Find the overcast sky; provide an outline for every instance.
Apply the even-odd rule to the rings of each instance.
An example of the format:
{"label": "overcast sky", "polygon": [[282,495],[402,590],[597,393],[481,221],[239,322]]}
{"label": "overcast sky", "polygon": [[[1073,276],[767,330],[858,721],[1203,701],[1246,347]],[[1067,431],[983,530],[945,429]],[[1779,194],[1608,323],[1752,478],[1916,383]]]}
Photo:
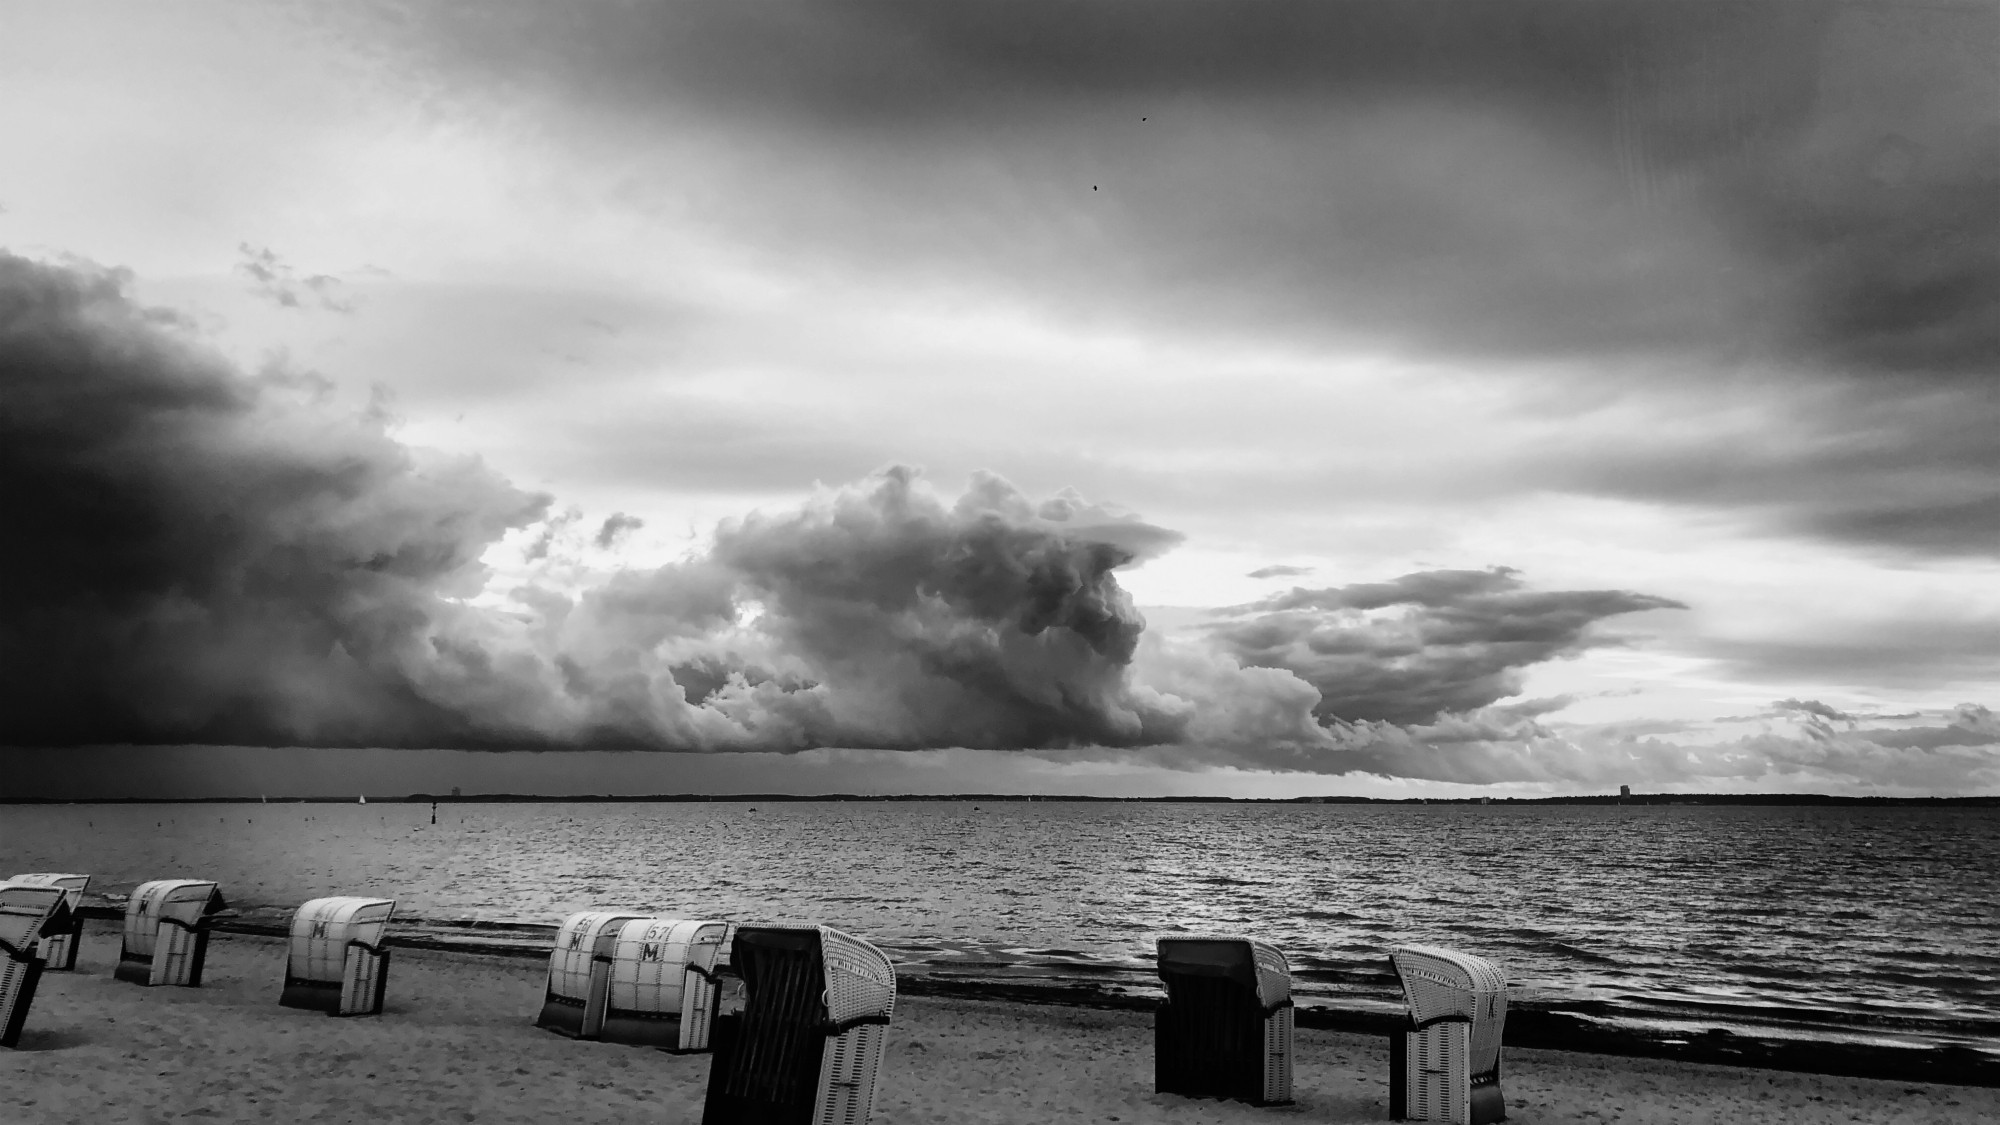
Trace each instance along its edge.
{"label": "overcast sky", "polygon": [[229,3],[7,4],[0,105],[0,740],[37,793],[465,790],[1493,794],[1684,790],[1966,794],[2000,791],[2000,6],[1926,2],[809,3]]}

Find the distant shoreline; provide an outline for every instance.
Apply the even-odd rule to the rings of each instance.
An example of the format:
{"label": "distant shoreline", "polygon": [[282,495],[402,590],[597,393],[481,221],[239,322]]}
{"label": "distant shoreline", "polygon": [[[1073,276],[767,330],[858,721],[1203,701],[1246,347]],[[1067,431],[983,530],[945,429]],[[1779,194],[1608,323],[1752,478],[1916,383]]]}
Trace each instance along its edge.
{"label": "distant shoreline", "polygon": [[[1847,796],[1819,794],[1648,794],[1535,797],[1378,798],[1339,796],[1280,798],[1242,798],[1199,796],[1140,797],[1008,794],[906,794],[902,795],[746,793],[742,794],[548,795],[503,793],[453,795],[417,794],[368,796],[368,803],[393,804],[590,803],[782,803],[833,802],[1246,804],[1251,805],[1496,805],[1771,806],[2000,807],[2000,795],[1942,797]],[[34,797],[0,797],[0,805],[237,804],[357,804],[356,796],[259,796],[56,798]]]}

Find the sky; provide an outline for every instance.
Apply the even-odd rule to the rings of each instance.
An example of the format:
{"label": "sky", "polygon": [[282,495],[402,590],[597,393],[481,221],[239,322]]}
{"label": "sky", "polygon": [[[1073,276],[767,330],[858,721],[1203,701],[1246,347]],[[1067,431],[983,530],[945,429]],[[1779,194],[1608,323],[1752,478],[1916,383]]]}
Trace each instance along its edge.
{"label": "sky", "polygon": [[77,3],[8,5],[0,87],[0,743],[21,796],[442,791],[1489,795],[1688,791],[1962,795],[2000,787],[2000,6],[1988,3],[1542,0],[1204,3],[896,2]]}

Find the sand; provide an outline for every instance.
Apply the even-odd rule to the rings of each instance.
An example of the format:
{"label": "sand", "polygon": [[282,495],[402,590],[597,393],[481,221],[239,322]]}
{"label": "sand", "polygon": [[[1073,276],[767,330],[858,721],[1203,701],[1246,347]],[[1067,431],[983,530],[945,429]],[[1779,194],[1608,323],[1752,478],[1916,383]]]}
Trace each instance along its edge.
{"label": "sand", "polygon": [[[201,989],[138,987],[111,979],[118,938],[108,923],[93,923],[76,973],[46,974],[18,1051],[0,1051],[0,1123],[309,1121],[391,1123],[699,1122],[709,1059],[567,1039],[531,1027],[543,988],[543,966],[532,960],[398,949],[383,1016],[341,1019],[277,1006],[285,950],[281,939],[218,934]],[[946,1122],[1374,1122],[1387,1120],[1387,1051],[1379,1038],[1302,1029],[1296,1048],[1296,1107],[1268,1108],[1155,1094],[1151,1087],[1151,1022],[1145,1014],[993,1002],[905,997],[895,1014],[873,1121],[886,1125]],[[1511,1122],[1548,1122],[2000,1122],[2000,1090],[1819,1076],[1562,1052],[1508,1049],[1504,1082]]]}

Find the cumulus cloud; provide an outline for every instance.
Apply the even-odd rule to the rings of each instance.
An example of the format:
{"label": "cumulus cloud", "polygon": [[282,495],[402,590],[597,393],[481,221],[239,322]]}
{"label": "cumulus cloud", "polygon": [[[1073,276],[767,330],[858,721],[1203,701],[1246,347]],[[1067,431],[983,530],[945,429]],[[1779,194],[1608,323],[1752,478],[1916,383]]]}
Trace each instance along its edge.
{"label": "cumulus cloud", "polygon": [[1473,711],[1519,692],[1526,667],[1618,641],[1593,629],[1600,621],[1620,614],[1685,607],[1669,599],[1624,591],[1532,591],[1508,568],[1479,571],[1433,571],[1410,574],[1388,582],[1319,589],[1298,588],[1256,602],[1214,611],[1222,619],[1207,628],[1214,640],[1246,666],[1286,669],[1312,685],[1321,694],[1316,712],[1329,720],[1429,723],[1442,714]]}
{"label": "cumulus cloud", "polygon": [[608,550],[617,544],[624,536],[644,526],[644,520],[618,511],[605,519],[594,537],[594,542],[598,548]]}
{"label": "cumulus cloud", "polygon": [[[17,673],[5,684],[4,737],[9,743],[154,742],[409,746],[609,746],[682,750],[866,747],[1133,745],[1178,741],[1220,696],[1247,710],[1271,688],[1271,676],[1215,661],[1193,675],[1169,659],[1158,676],[1186,694],[1139,683],[1129,673],[1145,625],[1114,572],[1171,546],[1179,535],[1068,491],[1038,502],[989,474],[948,503],[911,470],[897,467],[784,512],[757,513],[721,525],[706,553],[655,569],[619,571],[577,593],[531,583],[492,605],[482,555],[511,530],[525,534],[528,557],[548,559],[580,515],[513,487],[475,460],[438,456],[397,442],[381,409],[341,412],[323,382],[291,372],[244,376],[160,314],[130,301],[116,272],[55,267],[0,257],[0,364],[8,389],[0,421],[1,518],[10,531],[0,565],[0,653]],[[1302,685],[1277,684],[1295,735],[1316,738]],[[615,514],[596,531],[605,544],[636,522]]]}

